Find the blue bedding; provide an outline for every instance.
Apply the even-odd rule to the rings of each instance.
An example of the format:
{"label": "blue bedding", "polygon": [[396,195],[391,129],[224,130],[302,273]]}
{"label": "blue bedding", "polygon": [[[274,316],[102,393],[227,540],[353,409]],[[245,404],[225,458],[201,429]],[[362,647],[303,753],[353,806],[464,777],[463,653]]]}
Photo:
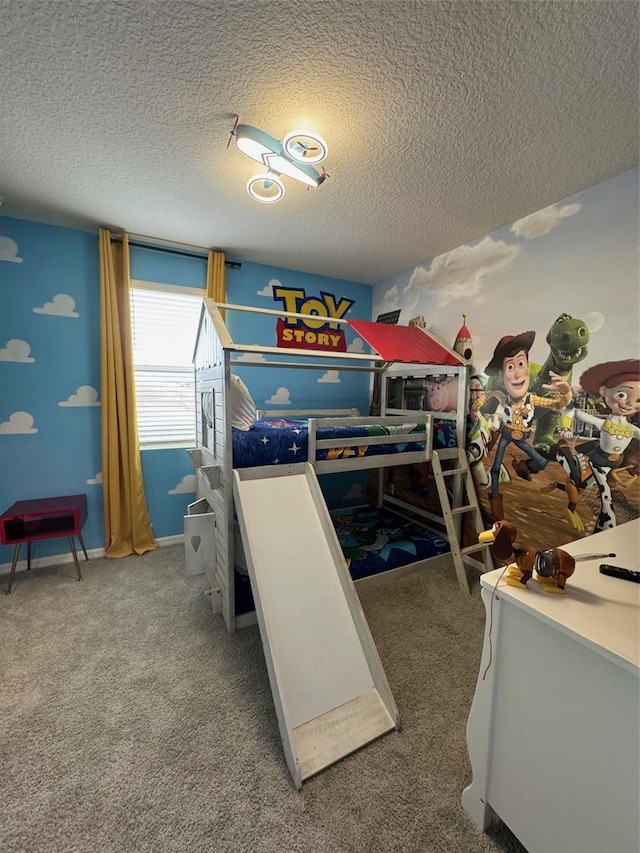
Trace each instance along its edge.
{"label": "blue bedding", "polygon": [[[436,534],[427,530],[420,525],[384,508],[368,507],[359,507],[331,511],[332,520],[351,576],[356,580],[448,552],[450,548],[447,542]],[[248,612],[255,608],[249,577],[235,571],[235,596],[236,614]]]}
{"label": "blue bedding", "polygon": [[[306,419],[259,420],[247,431],[232,429],[233,457],[233,467],[238,468],[278,464],[288,464],[308,460],[308,428]],[[424,424],[414,424],[412,430],[405,427],[367,426],[319,427],[316,434],[318,439],[361,437],[387,435],[399,432],[415,432],[415,441],[399,444],[378,444],[341,448],[336,451],[326,450],[319,451],[319,459],[334,459],[424,450]],[[455,429],[450,422],[434,421],[434,431],[433,448],[455,447],[456,443]]]}
{"label": "blue bedding", "polygon": [[351,576],[355,580],[445,553],[450,550],[448,543],[439,536],[385,508],[361,507],[350,509],[332,511],[331,515],[342,550],[348,565]]}

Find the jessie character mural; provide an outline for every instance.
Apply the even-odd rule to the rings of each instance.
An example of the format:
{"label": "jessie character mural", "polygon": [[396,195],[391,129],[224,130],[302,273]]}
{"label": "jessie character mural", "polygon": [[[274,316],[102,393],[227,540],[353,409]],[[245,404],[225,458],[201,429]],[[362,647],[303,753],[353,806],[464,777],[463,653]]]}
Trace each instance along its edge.
{"label": "jessie character mural", "polygon": [[597,484],[600,500],[600,510],[595,526],[595,532],[617,526],[608,476],[622,465],[624,452],[634,438],[640,441],[640,429],[628,420],[640,412],[640,359],[629,359],[595,365],[581,375],[580,384],[584,391],[594,397],[601,397],[610,413],[605,418],[576,409],[575,414],[576,419],[599,429],[599,440],[595,445],[591,442],[580,445],[580,451],[576,450],[563,440],[555,446],[557,459],[569,475],[569,483],[554,483],[544,491],[557,487],[566,491],[569,499],[568,508],[569,521],[576,531],[584,532],[584,525],[576,510],[580,491],[593,484]]}
{"label": "jessie character mural", "polygon": [[501,338],[485,371],[488,376],[500,375],[505,392],[496,389],[481,395],[473,403],[470,410],[472,419],[477,419],[481,407],[492,398],[498,399],[504,411],[496,453],[490,471],[491,484],[490,505],[492,515],[496,521],[504,517],[502,497],[499,492],[500,470],[507,447],[511,442],[522,451],[527,458],[514,461],[514,467],[518,475],[526,479],[531,479],[531,475],[544,469],[549,461],[529,443],[536,406],[551,409],[563,409],[571,401],[571,389],[569,383],[556,373],[549,371],[550,382],[541,386],[552,393],[551,397],[543,397],[530,393],[529,352],[535,339],[535,331],[527,331],[514,336],[509,335]]}

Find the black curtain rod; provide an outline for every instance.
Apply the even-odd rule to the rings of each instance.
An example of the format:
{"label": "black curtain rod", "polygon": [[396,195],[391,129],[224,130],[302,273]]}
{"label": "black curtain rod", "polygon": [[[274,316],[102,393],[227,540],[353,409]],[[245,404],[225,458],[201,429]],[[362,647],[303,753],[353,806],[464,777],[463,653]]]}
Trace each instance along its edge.
{"label": "black curtain rod", "polygon": [[[203,253],[192,252],[192,251],[150,244],[145,242],[129,239],[129,245],[166,253],[177,255],[202,259],[206,259],[207,255]],[[225,259],[225,267],[236,269],[242,267],[242,263],[238,261],[230,260]],[[121,236],[111,238],[121,243]]]}
{"label": "black curtain rod", "polygon": [[[129,239],[129,245],[172,254],[202,259],[206,259],[207,255],[174,248],[152,245],[139,241]],[[225,260],[225,266],[229,268],[241,268],[242,266],[241,262],[230,260]]]}

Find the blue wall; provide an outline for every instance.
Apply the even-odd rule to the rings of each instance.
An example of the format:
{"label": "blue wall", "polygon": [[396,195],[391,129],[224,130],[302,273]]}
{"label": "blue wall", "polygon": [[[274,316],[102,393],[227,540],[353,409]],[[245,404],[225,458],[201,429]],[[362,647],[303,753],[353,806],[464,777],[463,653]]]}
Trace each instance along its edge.
{"label": "blue wall", "polygon": [[[0,504],[4,512],[15,500],[81,493],[87,493],[89,516],[83,534],[87,547],[103,546],[102,488],[95,480],[100,471],[100,411],[99,272],[96,234],[0,218],[0,447]],[[34,557],[65,551],[69,547],[65,538],[34,543]],[[10,561],[12,548],[1,547],[0,562]]]}
{"label": "blue wall", "polygon": [[[0,470],[0,510],[4,510],[17,500],[80,493],[88,494],[89,517],[83,533],[87,548],[103,548],[100,427],[100,334],[98,241],[95,233],[0,217]],[[288,387],[292,409],[322,402],[327,406],[355,406],[367,412],[369,375],[339,372],[339,365],[330,365],[339,374],[326,377],[324,371],[278,371],[238,366],[237,370],[249,387],[258,407],[270,408],[268,401],[280,387]],[[257,264],[243,263],[241,268],[227,270],[228,302],[282,309],[282,303],[274,300],[269,286],[275,281],[286,287],[303,288],[310,297],[324,292],[354,300],[349,317],[371,319],[371,287]],[[194,472],[185,449],[143,450],[142,465],[147,501],[155,536],[164,537],[182,533],[183,517],[194,492],[185,491],[184,478]],[[133,246],[131,253],[131,273],[133,278],[205,289],[207,261]],[[228,317],[233,337],[242,343],[275,344],[275,317],[257,318],[237,313]],[[329,490],[332,505],[345,505],[363,502],[353,476],[336,475]],[[34,542],[34,558],[67,552],[66,539]],[[13,548],[0,545],[0,564],[10,562]],[[359,345],[351,331],[346,342],[352,347]]]}

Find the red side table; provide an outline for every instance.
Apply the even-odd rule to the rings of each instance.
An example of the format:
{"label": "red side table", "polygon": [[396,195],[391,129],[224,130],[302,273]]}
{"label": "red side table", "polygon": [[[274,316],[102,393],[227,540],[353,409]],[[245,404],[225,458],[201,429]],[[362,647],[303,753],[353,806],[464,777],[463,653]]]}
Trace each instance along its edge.
{"label": "red side table", "polygon": [[16,502],[0,516],[0,543],[7,545],[15,544],[10,576],[6,594],[10,594],[14,579],[22,543],[27,542],[27,570],[31,569],[31,543],[36,540],[63,537],[68,537],[79,581],[82,579],[75,543],[73,537],[77,536],[81,544],[85,558],[89,559],[81,533],[82,528],[87,518],[87,502],[85,494],[31,500],[25,500]]}

